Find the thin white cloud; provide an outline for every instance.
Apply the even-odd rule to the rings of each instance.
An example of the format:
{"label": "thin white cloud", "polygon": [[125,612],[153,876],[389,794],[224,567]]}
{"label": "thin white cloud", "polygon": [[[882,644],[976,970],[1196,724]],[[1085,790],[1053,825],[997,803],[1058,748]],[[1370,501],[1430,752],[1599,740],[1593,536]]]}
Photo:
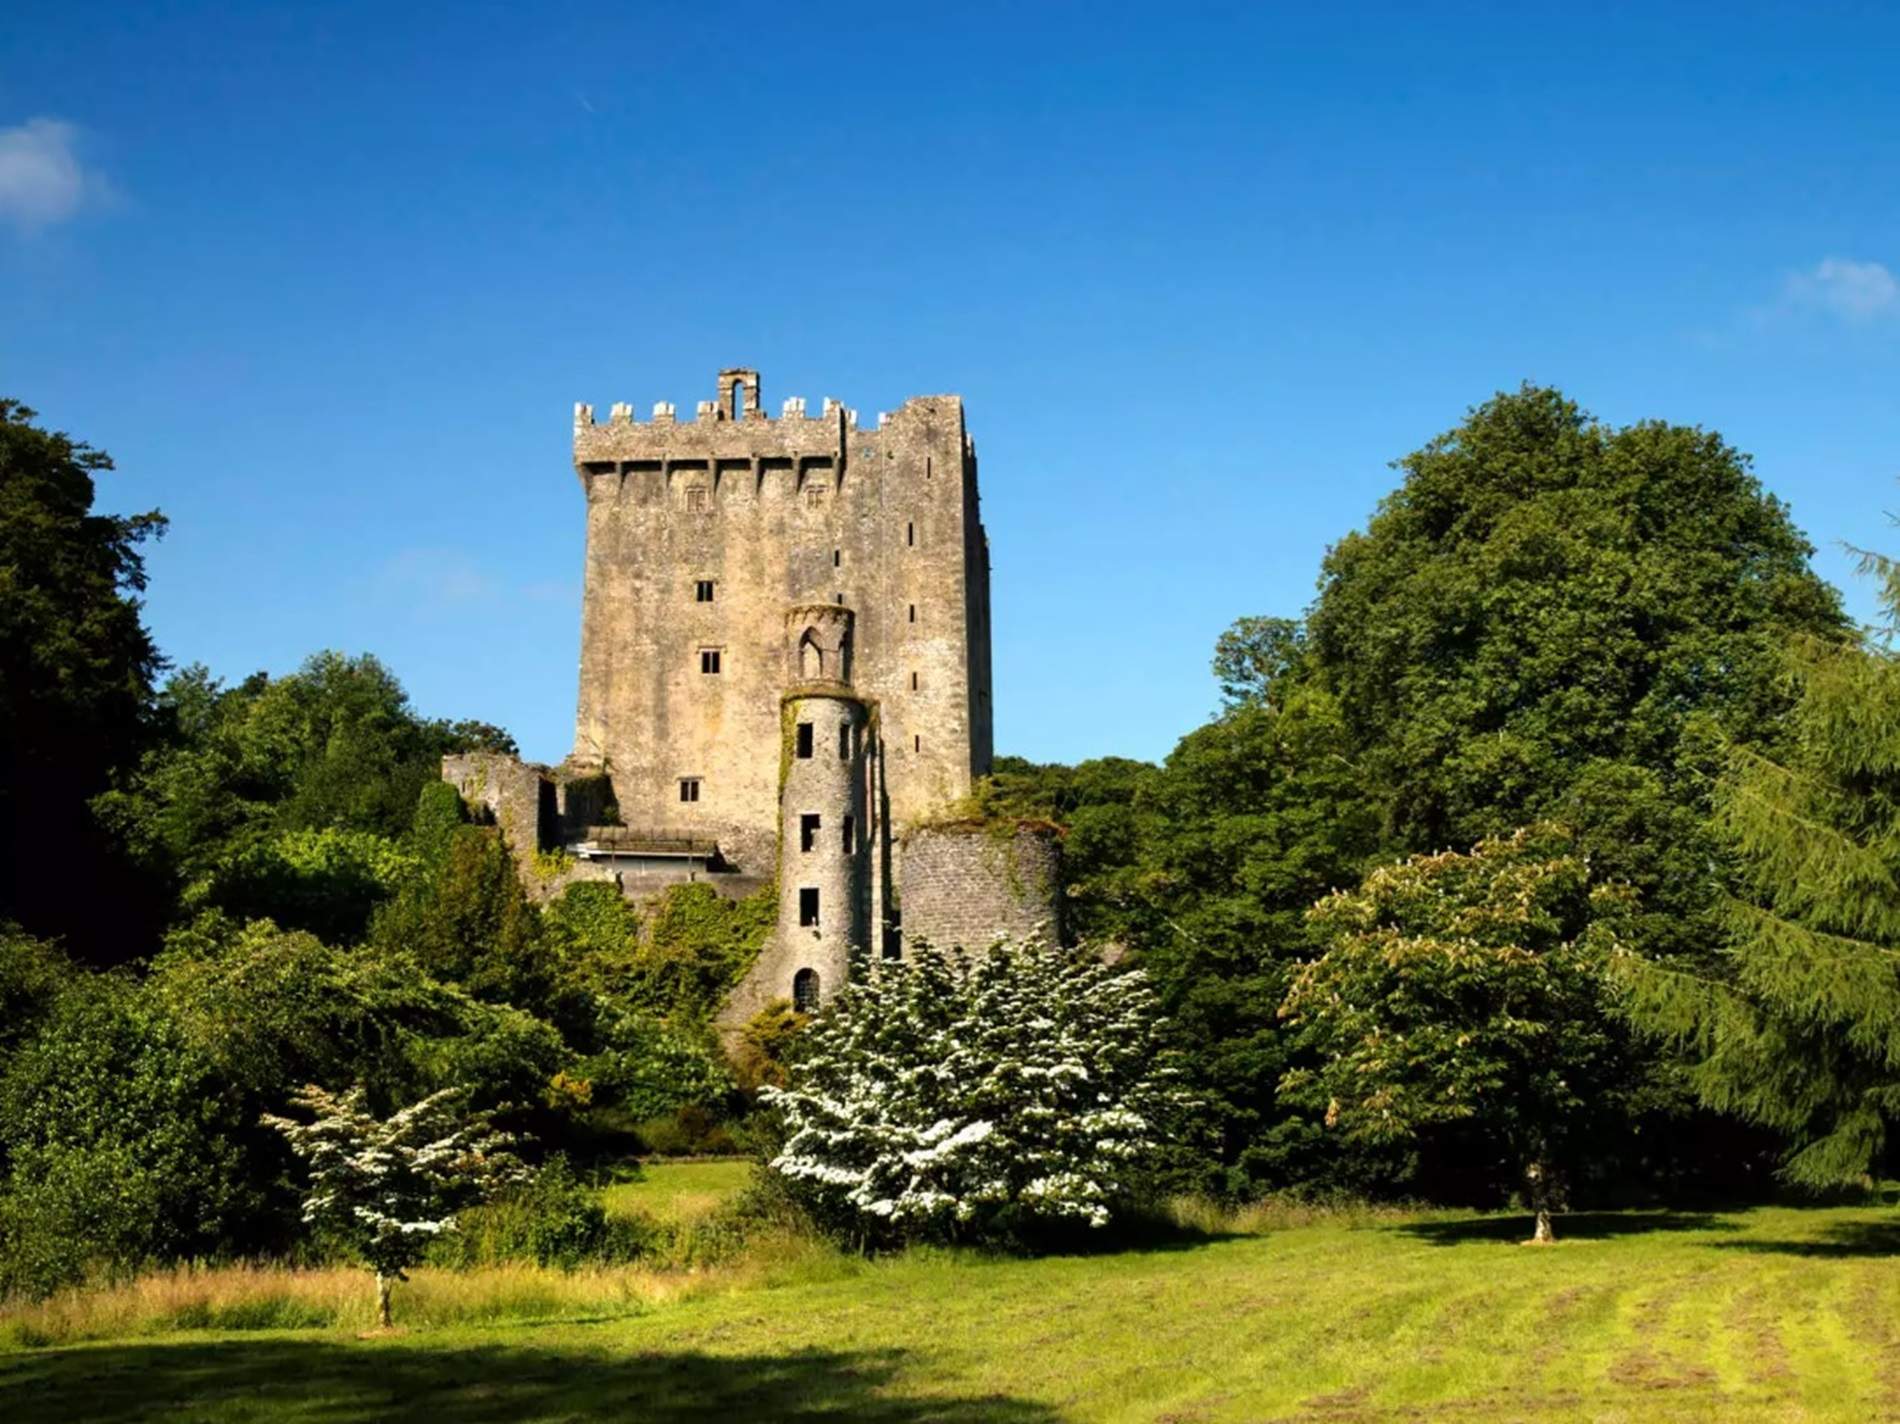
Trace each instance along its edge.
{"label": "thin white cloud", "polygon": [[1821,312],[1859,325],[1883,319],[1900,318],[1900,281],[1884,263],[1827,257],[1810,270],[1789,275],[1784,286],[1784,299],[1793,306]]}
{"label": "thin white cloud", "polygon": [[375,577],[379,592],[390,598],[395,606],[415,609],[440,609],[484,601],[501,591],[467,551],[449,548],[413,547],[399,550],[383,562]]}
{"label": "thin white cloud", "polygon": [[107,186],[98,174],[88,169],[79,157],[79,129],[68,121],[37,116],[11,128],[0,129],[0,221],[28,232],[67,221],[107,194]]}

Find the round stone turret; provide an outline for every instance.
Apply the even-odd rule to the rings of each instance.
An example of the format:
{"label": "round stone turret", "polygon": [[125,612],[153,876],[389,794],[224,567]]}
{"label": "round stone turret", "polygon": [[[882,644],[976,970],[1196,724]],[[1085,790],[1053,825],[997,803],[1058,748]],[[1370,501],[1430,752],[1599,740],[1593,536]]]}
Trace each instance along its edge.
{"label": "round stone turret", "polygon": [[776,996],[790,998],[800,1010],[810,1010],[845,982],[850,950],[867,945],[870,922],[866,803],[866,764],[870,727],[868,704],[848,691],[805,688],[788,692],[781,703],[785,739],[781,796],[780,891]]}
{"label": "round stone turret", "polygon": [[1061,834],[1057,826],[1035,821],[956,821],[913,827],[902,842],[901,899],[903,941],[906,948],[924,941],[940,949],[960,948],[973,953],[985,952],[999,940],[1019,941],[1038,931],[1051,942],[1061,939]]}

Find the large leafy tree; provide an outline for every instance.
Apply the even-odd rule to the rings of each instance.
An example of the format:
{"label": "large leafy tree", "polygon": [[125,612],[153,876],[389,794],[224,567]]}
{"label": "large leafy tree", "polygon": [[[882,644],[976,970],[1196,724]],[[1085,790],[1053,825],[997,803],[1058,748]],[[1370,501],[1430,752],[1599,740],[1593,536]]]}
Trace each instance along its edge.
{"label": "large leafy tree", "polygon": [[[116,941],[137,930],[125,922],[134,889],[86,807],[118,766],[136,757],[147,738],[151,684],[162,662],[140,618],[145,575],[141,545],[165,528],[159,513],[117,517],[94,512],[95,476],[113,468],[105,453],[34,425],[34,411],[0,397],[0,920],[15,918],[35,932],[65,936],[89,954],[114,954]],[[96,893],[109,880],[119,888],[113,897]]]}
{"label": "large leafy tree", "polygon": [[1650,918],[1637,932],[1651,946],[1701,952],[1711,944],[1709,846],[1701,831],[1718,739],[1771,745],[1787,703],[1779,658],[1791,635],[1838,637],[1845,626],[1836,593],[1807,567],[1811,550],[1780,503],[1763,492],[1744,457],[1711,431],[1651,421],[1617,429],[1594,420],[1556,390],[1526,386],[1474,408],[1463,423],[1399,462],[1405,478],[1362,532],[1347,536],[1327,554],[1301,661],[1335,695],[1367,784],[1379,788],[1394,847],[1419,852],[1468,843],[1550,815],[1571,823],[1598,868],[1638,887]]}
{"label": "large leafy tree", "polygon": [[1325,950],[1298,970],[1281,1010],[1319,1062],[1288,1073],[1284,1086],[1290,1098],[1324,1110],[1326,1123],[1348,1137],[1407,1140],[1441,1125],[1471,1123],[1518,1162],[1537,1215],[1535,1240],[1552,1240],[1551,1209],[1567,1144],[1587,1115],[1610,1110],[1636,1078],[1607,1001],[1604,970],[1628,896],[1622,888],[1596,887],[1566,832],[1542,825],[1482,842],[1469,854],[1445,852],[1374,869],[1357,889],[1335,892],[1311,910]]}
{"label": "large leafy tree", "polygon": [[[1688,1050],[1697,1087],[1707,1104],[1786,1132],[1794,1144],[1784,1169],[1794,1181],[1820,1187],[1861,1181],[1884,1163],[1900,1097],[1900,659],[1882,640],[1828,641],[1809,637],[1792,646],[1789,670],[1799,693],[1785,750],[1775,757],[1741,744],[1731,746],[1715,799],[1714,831],[1739,868],[1737,891],[1720,902],[1727,951],[1714,969],[1625,958],[1619,962],[1633,989],[1636,1020]],[[1900,617],[1900,585],[1891,562],[1873,559],[1890,613]]]}

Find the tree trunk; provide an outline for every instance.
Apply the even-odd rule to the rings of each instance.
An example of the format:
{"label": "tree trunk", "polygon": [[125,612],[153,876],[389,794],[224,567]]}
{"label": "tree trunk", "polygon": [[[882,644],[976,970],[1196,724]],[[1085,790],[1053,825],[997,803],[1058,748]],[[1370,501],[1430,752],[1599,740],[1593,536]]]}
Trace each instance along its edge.
{"label": "tree trunk", "polygon": [[392,1324],[391,1305],[391,1296],[394,1278],[379,1271],[376,1275],[378,1327],[385,1330],[390,1329]]}
{"label": "tree trunk", "polygon": [[1550,1172],[1547,1164],[1540,1160],[1533,1160],[1526,1164],[1524,1171],[1530,1203],[1535,1213],[1534,1233],[1528,1244],[1545,1245],[1554,1244],[1555,1240],[1551,1215]]}

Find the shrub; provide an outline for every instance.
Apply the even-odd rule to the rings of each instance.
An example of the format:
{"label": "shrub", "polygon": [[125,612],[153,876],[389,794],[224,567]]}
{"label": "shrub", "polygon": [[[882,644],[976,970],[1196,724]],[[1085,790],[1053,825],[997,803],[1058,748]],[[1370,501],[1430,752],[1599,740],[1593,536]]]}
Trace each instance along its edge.
{"label": "shrub", "polygon": [[242,1131],[233,1097],[206,1057],[189,1044],[149,994],[117,975],[82,975],[60,995],[40,1029],[13,1055],[0,1082],[0,1158],[9,1170],[0,1192],[0,1293],[42,1294],[80,1279],[95,1267],[121,1271],[149,1260],[226,1252],[254,1227],[260,1204],[235,1141]]}
{"label": "shrub", "polygon": [[548,1160],[530,1179],[497,1195],[494,1199],[460,1213],[457,1232],[438,1239],[428,1254],[431,1263],[466,1268],[520,1260],[572,1270],[584,1264],[616,1264],[629,1262],[649,1251],[658,1229],[643,1218],[608,1215],[598,1195],[578,1179],[565,1157],[556,1156]]}
{"label": "shrub", "polygon": [[727,1125],[701,1104],[688,1104],[670,1113],[645,1119],[636,1124],[635,1131],[645,1153],[658,1156],[718,1156],[736,1154],[740,1149]]}
{"label": "shrub", "polygon": [[920,945],[905,962],[855,964],[852,980],[806,1030],[786,1088],[761,1092],[781,1121],[785,1140],[768,1165],[821,1224],[865,1246],[930,1238],[1026,1242],[1055,1226],[1101,1227],[1135,1201],[1175,1104],[1155,1000],[1141,973],[1113,971],[1088,955],[1034,941],[998,947],[973,960]]}

